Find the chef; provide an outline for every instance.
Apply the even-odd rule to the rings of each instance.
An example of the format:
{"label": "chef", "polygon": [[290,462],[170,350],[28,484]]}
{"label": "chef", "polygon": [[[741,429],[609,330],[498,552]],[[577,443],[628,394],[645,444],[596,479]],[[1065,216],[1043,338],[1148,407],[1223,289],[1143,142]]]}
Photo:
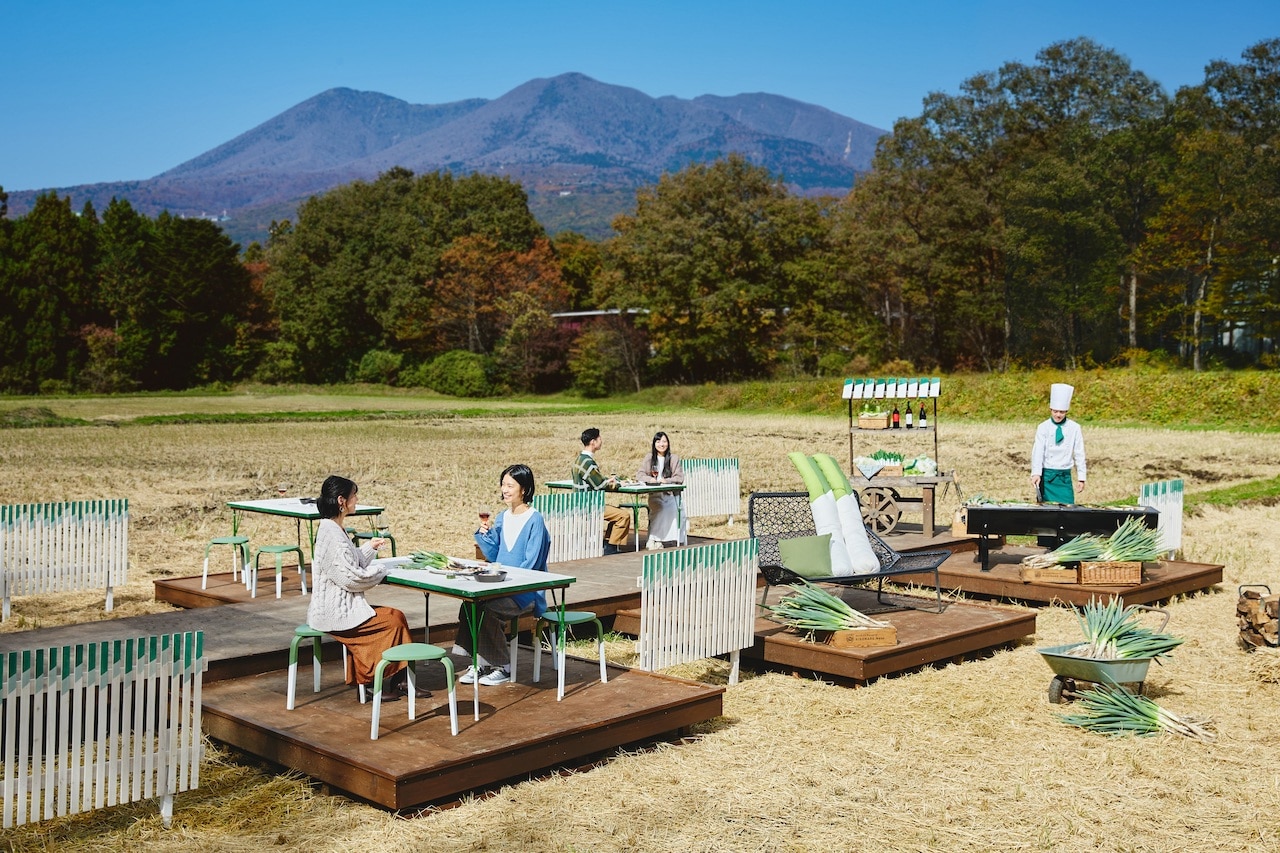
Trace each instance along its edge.
{"label": "chef", "polygon": [[1067,417],[1074,389],[1071,385],[1056,383],[1051,386],[1049,406],[1051,417],[1040,424],[1036,431],[1031,457],[1031,477],[1038,501],[1044,503],[1075,504],[1075,496],[1070,469],[1074,463],[1079,490],[1084,491],[1086,479],[1086,458],[1081,426]]}

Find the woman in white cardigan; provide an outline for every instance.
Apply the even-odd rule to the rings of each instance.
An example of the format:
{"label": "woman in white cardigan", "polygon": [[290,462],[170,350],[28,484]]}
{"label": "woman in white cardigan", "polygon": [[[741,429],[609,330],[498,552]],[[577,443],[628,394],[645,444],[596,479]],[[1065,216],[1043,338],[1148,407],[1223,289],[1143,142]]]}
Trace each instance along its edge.
{"label": "woman in white cardigan", "polygon": [[[321,520],[317,529],[312,562],[313,585],[307,619],[309,625],[334,637],[347,648],[353,662],[346,683],[371,685],[383,652],[394,646],[412,642],[404,612],[388,606],[372,606],[365,600],[365,591],[379,584],[387,570],[372,563],[386,539],[376,538],[357,548],[345,533],[345,519],[357,506],[358,487],[352,480],[334,475],[325,480],[316,503]],[[403,696],[407,689],[405,663],[390,664],[384,676],[383,701]]]}

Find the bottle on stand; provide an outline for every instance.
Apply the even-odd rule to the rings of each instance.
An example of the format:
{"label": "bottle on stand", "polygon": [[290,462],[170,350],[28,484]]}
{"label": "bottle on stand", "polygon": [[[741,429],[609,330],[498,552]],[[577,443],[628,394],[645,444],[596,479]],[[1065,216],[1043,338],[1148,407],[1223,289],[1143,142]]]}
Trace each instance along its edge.
{"label": "bottle on stand", "polygon": [[921,430],[927,428],[927,416],[925,407],[923,403],[920,405],[918,425]]}
{"label": "bottle on stand", "polygon": [[905,421],[904,425],[906,429],[913,429],[913,412],[911,404],[908,401],[904,417]]}
{"label": "bottle on stand", "polygon": [[900,411],[896,403],[891,416],[891,428],[896,429],[901,428],[900,417]]}

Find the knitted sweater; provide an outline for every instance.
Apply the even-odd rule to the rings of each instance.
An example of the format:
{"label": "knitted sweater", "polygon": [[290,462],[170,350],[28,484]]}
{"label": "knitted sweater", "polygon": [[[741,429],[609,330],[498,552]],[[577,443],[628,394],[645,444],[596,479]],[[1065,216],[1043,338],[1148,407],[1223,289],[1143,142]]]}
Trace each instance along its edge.
{"label": "knitted sweater", "polygon": [[380,583],[387,570],[382,566],[370,566],[377,553],[367,544],[356,549],[340,525],[334,519],[322,519],[317,530],[312,567],[313,583],[306,622],[314,629],[325,632],[347,630],[357,627],[374,615],[373,609],[366,601],[364,592]]}
{"label": "knitted sweater", "polygon": [[[505,511],[500,514],[494,526],[486,533],[476,532],[473,538],[487,559],[499,564],[546,572],[550,548],[550,536],[541,513],[531,508],[526,511],[533,515],[524,525],[511,548],[506,545],[503,529],[510,511]],[[534,616],[540,616],[546,609],[545,597],[542,591],[517,593],[512,597],[522,610],[532,604]]]}

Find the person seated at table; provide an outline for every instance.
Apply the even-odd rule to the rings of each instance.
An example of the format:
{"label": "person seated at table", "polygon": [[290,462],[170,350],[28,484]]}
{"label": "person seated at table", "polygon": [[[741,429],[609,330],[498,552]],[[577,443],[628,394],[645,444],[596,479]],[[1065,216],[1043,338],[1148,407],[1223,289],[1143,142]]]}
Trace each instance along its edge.
{"label": "person seated at table", "polygon": [[[504,469],[500,476],[501,499],[509,507],[499,515],[491,528],[488,519],[482,521],[474,536],[475,542],[487,560],[501,565],[546,572],[551,540],[543,516],[529,504],[535,492],[534,474],[526,464],[513,464]],[[509,681],[509,647],[504,627],[514,619],[526,615],[541,616],[546,608],[544,593],[539,590],[480,601],[474,667],[469,667],[458,679],[460,683],[470,684],[478,680],[481,685],[494,686]],[[454,653],[472,656],[472,636],[470,628],[471,604],[465,603],[460,607]]]}
{"label": "person seated at table", "polygon": [[[662,549],[666,542],[678,542],[680,537],[679,495],[675,492],[655,492],[648,495],[648,530],[647,549]],[[679,457],[670,450],[670,440],[665,432],[659,431],[654,435],[650,451],[640,462],[636,477],[637,481],[643,484],[653,485],[666,483],[683,484],[684,476]]]}
{"label": "person seated at table", "polygon": [[[346,647],[352,662],[346,677],[348,684],[371,685],[383,652],[397,645],[412,642],[405,614],[398,609],[387,606],[370,606],[365,597],[365,591],[378,585],[386,574],[386,567],[372,564],[379,550],[385,543],[385,539],[375,538],[358,548],[345,533],[345,519],[357,506],[358,487],[352,480],[334,475],[325,479],[315,507],[321,517],[316,534],[312,563],[313,585],[307,613],[308,625],[333,637]],[[389,679],[384,673],[383,700],[392,700],[407,693],[407,673],[403,662],[388,665]]]}
{"label": "person seated at table", "polygon": [[[573,464],[571,474],[573,483],[576,488],[587,490],[617,490],[620,481],[614,476],[605,477],[595,459],[595,454],[602,446],[601,430],[593,427],[583,431],[580,438],[583,449]],[[606,504],[604,508],[605,532],[604,555],[618,554],[630,538],[632,516],[624,509]]]}

